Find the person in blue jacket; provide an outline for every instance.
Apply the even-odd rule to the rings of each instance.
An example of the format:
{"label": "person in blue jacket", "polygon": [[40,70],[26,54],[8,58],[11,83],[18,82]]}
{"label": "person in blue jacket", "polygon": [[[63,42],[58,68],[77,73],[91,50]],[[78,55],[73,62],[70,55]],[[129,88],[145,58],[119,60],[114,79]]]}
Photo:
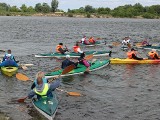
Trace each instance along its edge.
{"label": "person in blue jacket", "polygon": [[15,59],[13,55],[11,54],[11,50],[8,50],[6,54],[4,55],[2,63],[1,62],[0,67],[5,66],[5,67],[9,66],[18,67],[18,64],[17,64]]}
{"label": "person in blue jacket", "polygon": [[32,90],[29,92],[28,97],[29,99],[35,96],[36,95],[37,95],[37,99],[40,99],[42,97],[53,97],[52,91],[53,91],[58,87],[60,86],[60,81],[58,77],[54,82],[48,82],[47,79],[44,78],[44,73],[40,71],[40,72],[37,73],[36,78],[31,88]]}

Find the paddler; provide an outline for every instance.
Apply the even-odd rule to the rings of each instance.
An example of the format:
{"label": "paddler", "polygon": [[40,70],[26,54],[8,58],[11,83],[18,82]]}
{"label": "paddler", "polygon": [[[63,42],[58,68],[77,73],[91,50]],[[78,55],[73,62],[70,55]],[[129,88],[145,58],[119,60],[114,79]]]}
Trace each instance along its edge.
{"label": "paddler", "polygon": [[80,42],[83,44],[88,45],[89,44],[86,38],[86,36],[83,36],[83,37]]}
{"label": "paddler", "polygon": [[11,50],[9,49],[5,55],[4,55],[2,63],[0,64],[1,68],[3,66],[7,66],[18,67],[18,64],[17,64],[15,59],[13,55],[11,54]]}
{"label": "paddler", "polygon": [[93,37],[90,37],[88,41],[89,41],[90,44],[95,44],[96,41],[95,41]]}
{"label": "paddler", "polygon": [[29,92],[28,97],[29,99],[33,97],[35,96],[33,95],[37,95],[37,98],[40,99],[42,97],[53,97],[52,91],[53,91],[60,86],[60,80],[57,78],[54,82],[48,83],[45,81],[44,82],[43,75],[44,73],[39,72],[36,77],[36,84],[34,88],[33,86],[33,89]]}
{"label": "paddler", "polygon": [[73,47],[73,51],[76,53],[83,53],[83,52],[80,48],[79,44],[77,42]]}
{"label": "paddler", "polygon": [[159,59],[160,59],[160,56],[159,58],[157,51],[156,53],[156,49],[152,49],[148,54],[148,59],[154,59],[152,60]]}
{"label": "paddler", "polygon": [[66,59],[62,62],[61,68],[64,69],[70,65],[74,64],[77,68],[78,62],[76,62],[76,63],[70,60],[70,55],[66,55]]}
{"label": "paddler", "polygon": [[86,72],[89,72],[90,68],[90,64],[85,58],[85,52],[84,52],[82,53],[81,54],[79,58],[78,57],[79,63],[80,64],[81,64],[85,66],[86,66]]}
{"label": "paddler", "polygon": [[141,60],[145,60],[147,58],[141,58],[137,57],[138,52],[133,48],[132,47],[131,51],[127,52],[127,57],[130,59]]}
{"label": "paddler", "polygon": [[123,48],[126,44],[127,46],[130,50],[131,46],[130,41],[130,37],[126,36],[127,37],[123,38],[122,45]]}
{"label": "paddler", "polygon": [[66,50],[67,51],[69,50],[67,48],[63,48],[63,43],[58,43],[60,44],[56,46],[56,52],[63,54],[65,54]]}

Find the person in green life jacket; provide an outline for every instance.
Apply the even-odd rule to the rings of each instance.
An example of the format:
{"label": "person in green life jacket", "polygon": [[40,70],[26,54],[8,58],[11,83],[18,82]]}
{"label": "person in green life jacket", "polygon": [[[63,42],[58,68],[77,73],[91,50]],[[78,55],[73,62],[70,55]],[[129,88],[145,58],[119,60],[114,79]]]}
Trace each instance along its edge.
{"label": "person in green life jacket", "polygon": [[7,66],[18,67],[18,64],[17,64],[15,59],[13,55],[11,54],[11,50],[8,50],[6,54],[4,55],[2,63],[1,62],[0,67],[4,66],[7,67]]}
{"label": "person in green life jacket", "polygon": [[29,92],[28,97],[29,99],[35,96],[36,95],[37,95],[37,99],[40,99],[42,97],[53,97],[52,91],[53,91],[58,87],[60,86],[60,80],[57,78],[54,82],[50,82],[46,79],[44,77],[44,73],[40,71],[40,73],[39,71],[36,75],[36,78],[34,82],[31,87],[31,91]]}

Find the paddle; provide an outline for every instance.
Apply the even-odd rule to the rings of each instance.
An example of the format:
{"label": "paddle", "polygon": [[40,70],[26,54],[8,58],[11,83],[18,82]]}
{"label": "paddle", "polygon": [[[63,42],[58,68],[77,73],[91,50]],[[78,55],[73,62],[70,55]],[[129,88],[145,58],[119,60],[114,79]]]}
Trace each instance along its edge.
{"label": "paddle", "polygon": [[33,64],[20,64],[20,66],[21,66],[23,70],[27,70],[28,69],[27,66],[33,66]]}
{"label": "paddle", "polygon": [[[17,73],[16,76],[17,79],[24,81],[29,81],[27,80],[34,81],[30,79],[27,77],[27,76],[20,73]],[[75,64],[74,66],[73,64],[65,68],[59,76],[60,78],[60,76],[69,72],[75,68]],[[68,92],[64,90],[60,89],[59,90],[66,92],[68,95],[73,96],[81,96],[81,94],[77,92]],[[27,96],[24,97],[17,100],[19,102],[25,102],[23,101],[29,97]],[[56,87],[56,89],[57,89],[57,88]]]}
{"label": "paddle", "polygon": [[88,54],[85,58],[84,56],[84,59],[89,60],[93,58],[93,54],[89,55]]}

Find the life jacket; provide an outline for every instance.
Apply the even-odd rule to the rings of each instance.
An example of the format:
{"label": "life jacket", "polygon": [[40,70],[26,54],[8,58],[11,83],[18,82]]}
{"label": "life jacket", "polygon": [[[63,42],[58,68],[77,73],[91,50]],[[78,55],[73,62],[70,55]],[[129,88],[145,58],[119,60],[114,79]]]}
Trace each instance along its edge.
{"label": "life jacket", "polygon": [[84,65],[87,67],[91,66],[90,65],[88,61],[84,59],[82,60]]}
{"label": "life jacket", "polygon": [[74,52],[78,53],[78,48],[80,48],[80,47],[75,45],[74,47],[73,45],[73,48]]}
{"label": "life jacket", "polygon": [[95,40],[92,38],[90,38],[89,41],[91,43],[95,43]]}
{"label": "life jacket", "polygon": [[14,60],[14,56],[10,54],[6,53],[4,57],[5,62],[7,60]]}
{"label": "life jacket", "polygon": [[63,46],[61,45],[57,45],[56,48],[56,52],[59,52],[60,53],[59,49],[62,48],[63,50]]}
{"label": "life jacket", "polygon": [[42,87],[43,87],[43,90],[41,91],[37,91],[37,88],[36,87],[33,89],[35,93],[43,97],[46,97],[47,95],[47,93],[49,89],[49,84],[48,83],[44,83]]}
{"label": "life jacket", "polygon": [[132,59],[132,55],[135,54],[136,55],[134,51],[130,51],[128,52],[127,53],[127,57],[130,59]]}
{"label": "life jacket", "polygon": [[158,54],[156,52],[150,51],[148,54],[151,59],[155,59],[155,58],[156,53],[158,57]]}
{"label": "life jacket", "polygon": [[[47,83],[47,79],[46,78],[42,78],[43,83]],[[34,82],[36,86],[38,85],[37,82],[36,78],[34,81]]]}

